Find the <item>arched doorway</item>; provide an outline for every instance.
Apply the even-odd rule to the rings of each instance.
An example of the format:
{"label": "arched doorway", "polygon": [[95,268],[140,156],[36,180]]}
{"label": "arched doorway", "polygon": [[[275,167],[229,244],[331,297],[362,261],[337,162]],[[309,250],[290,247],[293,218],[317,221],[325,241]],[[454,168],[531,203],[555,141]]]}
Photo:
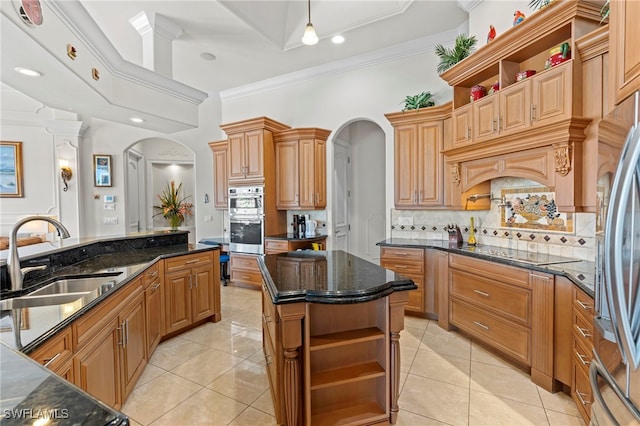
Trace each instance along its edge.
{"label": "arched doorway", "polygon": [[182,195],[194,204],[193,211],[193,216],[187,216],[181,228],[189,231],[189,243],[195,243],[195,227],[195,162],[194,153],[187,147],[175,141],[162,138],[149,138],[138,141],[125,150],[124,157],[126,162],[125,169],[125,195],[127,202],[125,209],[127,224],[127,232],[168,229],[170,224],[161,216],[153,216],[159,211],[152,207],[159,203],[157,195],[161,193],[173,179],[176,185],[182,183]]}
{"label": "arched doorway", "polygon": [[333,140],[333,194],[332,198],[333,248],[347,251],[357,256],[377,263],[379,259],[379,249],[375,244],[385,238],[385,134],[379,125],[369,120],[356,120],[347,124],[337,132]]}

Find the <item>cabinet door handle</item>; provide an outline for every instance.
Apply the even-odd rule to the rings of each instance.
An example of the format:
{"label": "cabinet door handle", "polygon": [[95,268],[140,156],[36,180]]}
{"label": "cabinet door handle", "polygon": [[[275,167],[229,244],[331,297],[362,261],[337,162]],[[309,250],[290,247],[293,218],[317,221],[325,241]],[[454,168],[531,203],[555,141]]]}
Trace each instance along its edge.
{"label": "cabinet door handle", "polygon": [[502,117],[500,116],[498,116],[498,131],[500,131],[502,124]]}
{"label": "cabinet door handle", "polygon": [[484,297],[490,297],[490,294],[480,290],[474,289],[473,291],[477,294]]}
{"label": "cabinet door handle", "polygon": [[198,275],[196,274],[194,274],[195,278],[195,288],[198,288]]}
{"label": "cabinet door handle", "polygon": [[159,288],[161,283],[160,282],[156,283],[153,287],[154,292],[155,291],[159,289],[157,288]]}
{"label": "cabinet door handle", "polygon": [[492,120],[491,123],[491,133],[494,133],[495,132],[495,128],[496,120]]}
{"label": "cabinet door handle", "polygon": [[591,337],[591,334],[587,333],[584,329],[576,325],[576,327],[579,332],[583,337],[587,338]]}
{"label": "cabinet door handle", "polygon": [[591,305],[589,305],[582,302],[578,300],[576,301],[579,306],[585,310],[590,310],[594,307]]}
{"label": "cabinet door handle", "polygon": [[192,289],[193,287],[193,285],[192,280],[193,276],[191,273],[189,276],[189,288]]}
{"label": "cabinet door handle", "polygon": [[124,347],[128,346],[129,334],[129,320],[127,319],[124,324],[125,328],[125,334],[124,343]]}
{"label": "cabinet door handle", "polygon": [[530,104],[530,121],[534,121],[535,119],[535,114],[536,106],[534,104]]}
{"label": "cabinet door handle", "polygon": [[267,323],[271,322],[271,316],[264,313],[263,314],[263,320],[265,324],[269,324]]}
{"label": "cabinet door handle", "polygon": [[469,126],[467,129],[467,135],[466,139],[469,140],[471,137],[471,129]]}
{"label": "cabinet door handle", "polygon": [[42,360],[44,361],[43,366],[46,368],[58,358],[62,353],[60,352],[54,356],[50,358]]}
{"label": "cabinet door handle", "polygon": [[586,400],[585,401],[586,394],[581,393],[580,391],[576,390],[576,395],[580,401],[582,405],[586,405],[588,404]]}
{"label": "cabinet door handle", "polygon": [[120,342],[119,340],[118,345],[124,347],[124,336],[123,325],[120,326],[115,329],[119,332],[120,338]]}
{"label": "cabinet door handle", "polygon": [[591,362],[587,360],[586,356],[585,356],[581,354],[577,351],[575,352],[581,363],[585,366],[591,364]]}
{"label": "cabinet door handle", "polygon": [[489,330],[490,328],[490,327],[481,323],[477,321],[474,321],[474,325],[475,324],[480,327],[486,329],[484,330]]}

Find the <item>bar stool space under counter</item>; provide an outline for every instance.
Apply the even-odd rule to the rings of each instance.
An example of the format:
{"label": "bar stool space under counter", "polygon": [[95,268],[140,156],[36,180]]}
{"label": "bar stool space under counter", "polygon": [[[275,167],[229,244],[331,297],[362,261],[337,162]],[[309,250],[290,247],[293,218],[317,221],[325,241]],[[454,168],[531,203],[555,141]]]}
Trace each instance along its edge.
{"label": "bar stool space under counter", "polygon": [[412,280],[343,251],[297,251],[263,256],[258,261],[263,277],[263,349],[266,357],[268,378],[278,424],[291,425],[358,424],[395,423],[398,411],[400,363],[399,333],[404,327],[404,307],[408,300],[408,291],[417,288]]}

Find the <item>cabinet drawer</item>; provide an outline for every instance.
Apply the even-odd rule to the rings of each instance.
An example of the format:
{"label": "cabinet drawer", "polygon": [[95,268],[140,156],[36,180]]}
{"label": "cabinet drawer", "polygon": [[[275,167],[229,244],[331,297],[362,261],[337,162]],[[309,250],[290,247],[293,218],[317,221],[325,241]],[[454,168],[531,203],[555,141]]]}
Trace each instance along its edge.
{"label": "cabinet drawer", "polygon": [[574,389],[572,389],[572,395],[580,410],[584,411],[588,417],[590,416],[592,401],[593,403],[592,392],[589,377],[586,369],[584,369],[574,362],[574,376],[575,378]]}
{"label": "cabinet drawer", "polygon": [[590,321],[582,317],[582,315],[575,313],[574,309],[573,327],[573,331],[575,338],[583,340],[585,346],[592,346],[593,326],[592,320]]}
{"label": "cabinet drawer", "polygon": [[275,240],[265,239],[264,243],[265,251],[266,252],[268,251],[272,253],[287,252],[288,250],[289,244],[287,240]]}
{"label": "cabinet drawer", "polygon": [[258,265],[256,256],[248,255],[243,255],[232,253],[230,257],[230,269],[241,269],[252,272],[260,273],[259,267]]}
{"label": "cabinet drawer", "polygon": [[409,260],[401,259],[388,259],[384,258],[380,260],[380,264],[383,268],[392,270],[407,276],[410,274],[418,274],[422,275],[424,270],[423,261],[418,262]]}
{"label": "cabinet drawer", "polygon": [[424,292],[421,288],[417,290],[410,290],[408,294],[408,301],[404,308],[407,310],[420,312],[424,312]]}
{"label": "cabinet drawer", "polygon": [[588,369],[592,359],[593,347],[588,342],[583,339],[577,338],[575,335],[573,339],[573,350],[574,362],[578,364],[582,368],[586,371]]}
{"label": "cabinet drawer", "polygon": [[530,356],[530,330],[518,325],[506,321],[502,318],[492,315],[481,309],[455,299],[451,299],[450,306],[450,322],[464,331],[481,340],[489,344],[502,352],[527,365],[531,365]]}
{"label": "cabinet drawer", "polygon": [[496,262],[487,261],[462,255],[449,254],[449,267],[465,271],[469,273],[475,273],[488,279],[495,279],[502,282],[528,288],[530,288],[529,277],[530,274],[529,270],[500,264]]}
{"label": "cabinet drawer", "polygon": [[211,265],[213,262],[213,257],[211,251],[197,253],[169,258],[164,260],[165,264],[165,272],[171,272],[177,270],[184,269],[185,267],[189,267],[205,265]]}
{"label": "cabinet drawer", "polygon": [[260,272],[256,272],[243,270],[237,270],[235,269],[231,271],[231,281],[238,281],[246,283],[261,285],[263,284],[262,275]]}
{"label": "cabinet drawer", "polygon": [[40,347],[30,354],[30,357],[40,364],[45,365],[52,370],[54,370],[65,362],[73,354],[72,341],[72,330],[70,326],[54,337],[48,340]]}
{"label": "cabinet drawer", "polygon": [[383,246],[381,249],[381,258],[386,259],[404,259],[409,260],[418,261],[422,262],[424,258],[424,249],[410,248],[393,247],[389,247]]}
{"label": "cabinet drawer", "polygon": [[493,310],[496,314],[505,316],[524,325],[530,325],[531,317],[530,311],[531,301],[531,292],[523,288],[500,283],[469,273],[453,269],[450,273],[450,294],[465,300],[471,303]]}
{"label": "cabinet drawer", "polygon": [[582,291],[574,287],[574,311],[579,312],[585,319],[593,318],[594,314],[594,300],[588,295]]}
{"label": "cabinet drawer", "polygon": [[150,285],[156,283],[159,279],[160,275],[160,271],[159,262],[156,262],[155,264],[145,270],[144,275],[143,273],[144,287],[146,288]]}

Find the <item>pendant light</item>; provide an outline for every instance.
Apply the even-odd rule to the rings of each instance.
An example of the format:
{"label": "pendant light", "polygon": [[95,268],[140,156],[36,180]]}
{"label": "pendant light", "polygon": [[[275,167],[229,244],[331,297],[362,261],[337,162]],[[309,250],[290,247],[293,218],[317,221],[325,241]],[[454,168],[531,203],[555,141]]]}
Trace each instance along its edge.
{"label": "pendant light", "polygon": [[311,22],[310,4],[310,0],[308,0],[308,22],[305,29],[304,34],[302,38],[302,43],[306,45],[315,45],[319,40],[314,28]]}

